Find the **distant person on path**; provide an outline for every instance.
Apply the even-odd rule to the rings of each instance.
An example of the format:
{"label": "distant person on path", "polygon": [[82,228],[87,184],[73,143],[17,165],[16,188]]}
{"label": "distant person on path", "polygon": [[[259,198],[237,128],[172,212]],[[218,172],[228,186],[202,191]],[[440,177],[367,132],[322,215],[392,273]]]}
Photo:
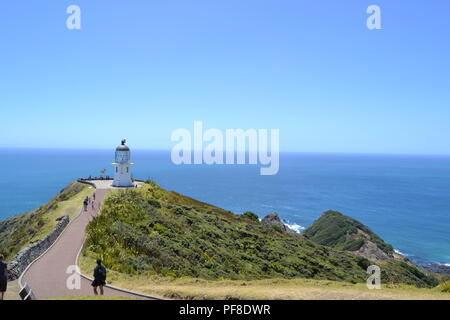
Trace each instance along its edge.
{"label": "distant person on path", "polygon": [[94,269],[94,279],[92,283],[93,288],[95,296],[96,295],[98,295],[97,288],[98,286],[100,289],[100,294],[102,295],[104,294],[104,290],[103,288],[106,284],[106,269],[102,264],[101,258],[96,260],[97,265]]}
{"label": "distant person on path", "polygon": [[84,207],[84,211],[87,211],[88,202],[87,198],[86,198],[83,203]]}
{"label": "distant person on path", "polygon": [[7,289],[7,272],[8,274],[7,266],[6,262],[2,261],[4,260],[4,257],[1,253],[0,255],[0,300],[2,300],[4,299],[4,295]]}
{"label": "distant person on path", "polygon": [[94,191],[93,196],[94,201],[95,201],[96,193]]}

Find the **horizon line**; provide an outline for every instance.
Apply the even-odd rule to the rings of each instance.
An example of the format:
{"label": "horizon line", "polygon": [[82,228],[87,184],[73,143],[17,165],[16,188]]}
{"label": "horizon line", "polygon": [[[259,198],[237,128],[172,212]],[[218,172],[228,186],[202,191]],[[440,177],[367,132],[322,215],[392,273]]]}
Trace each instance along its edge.
{"label": "horizon line", "polygon": [[[318,154],[351,155],[355,155],[392,156],[426,156],[445,157],[450,156],[450,153],[404,153],[400,152],[396,153],[390,152],[367,152],[345,151],[298,151],[282,150],[279,154]],[[58,150],[75,151],[79,150],[90,151],[108,151],[114,150],[115,147],[108,148],[104,147],[99,148],[91,147],[86,148],[76,147],[22,147],[0,146],[0,149],[7,150]],[[143,151],[166,152],[171,152],[171,149],[153,148],[155,149],[135,148],[131,148],[132,150],[137,151]],[[246,150],[244,151],[247,153],[250,151]],[[194,149],[191,151],[195,151]]]}

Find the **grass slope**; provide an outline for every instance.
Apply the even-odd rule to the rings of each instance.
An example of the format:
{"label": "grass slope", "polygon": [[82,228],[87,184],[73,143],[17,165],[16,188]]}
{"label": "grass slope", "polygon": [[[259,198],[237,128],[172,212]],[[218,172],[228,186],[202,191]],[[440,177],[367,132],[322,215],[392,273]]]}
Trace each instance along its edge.
{"label": "grass slope", "polygon": [[[259,221],[255,221],[163,189],[153,183],[148,183],[138,189],[118,190],[111,192],[104,202],[101,214],[90,223],[87,230],[88,235],[82,254],[82,269],[92,273],[85,259],[92,261],[97,257],[101,257],[107,267],[118,275],[151,277],[158,276],[175,278],[188,277],[209,280],[258,280],[276,278],[292,279],[297,278],[323,279],[356,283],[365,282],[367,278],[366,269],[372,263],[366,259],[355,255],[316,244],[302,236],[283,233],[263,225]],[[413,272],[387,264],[383,266],[385,283],[395,283],[399,281],[418,286],[431,286],[415,276]]]}
{"label": "grass slope", "polygon": [[[208,280],[188,277],[178,278],[141,275],[128,275],[110,270],[108,280],[112,285],[157,297],[168,299],[207,300],[315,300],[323,299],[334,300],[450,300],[450,295],[439,288],[418,288],[414,286],[383,284],[380,290],[369,290],[365,284],[361,283],[353,284],[346,282],[297,278],[293,279],[284,279],[278,278],[274,279],[254,280]],[[81,260],[86,263],[82,269],[86,267],[91,270],[96,262],[84,256]]]}
{"label": "grass slope", "polygon": [[279,232],[262,224],[195,200],[162,189],[152,182],[137,190],[120,190],[110,193],[103,205],[101,214],[92,221],[87,229],[88,235],[84,250],[101,257],[108,268],[127,274],[145,274],[178,277],[186,276],[207,279],[237,279],[292,278],[297,277],[360,282],[366,280],[365,266],[360,264],[360,260],[349,254],[340,252],[315,244],[299,235],[291,235]]}
{"label": "grass slope", "polygon": [[34,242],[41,239],[51,231],[57,224],[56,218],[67,214],[71,219],[78,214],[81,209],[83,200],[86,196],[91,194],[93,191],[92,187],[77,182],[73,182],[66,187],[56,196],[46,204],[33,211],[12,217],[6,220],[0,221],[0,252],[4,254],[7,260],[12,259],[15,254],[25,247]]}

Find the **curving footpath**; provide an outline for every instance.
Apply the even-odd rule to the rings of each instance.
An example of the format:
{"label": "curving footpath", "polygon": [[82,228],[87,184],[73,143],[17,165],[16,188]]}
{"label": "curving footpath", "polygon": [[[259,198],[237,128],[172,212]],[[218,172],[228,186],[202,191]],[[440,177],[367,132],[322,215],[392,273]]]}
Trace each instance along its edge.
{"label": "curving footpath", "polygon": [[[87,211],[82,210],[80,214],[73,220],[69,224],[52,246],[41,256],[28,266],[20,278],[19,282],[22,286],[28,284],[32,289],[37,299],[41,299],[55,297],[61,297],[70,295],[89,296],[93,295],[93,291],[90,280],[83,276],[81,278],[81,287],[78,289],[69,289],[66,284],[69,276],[73,275],[73,270],[67,274],[68,267],[77,265],[77,257],[83,245],[86,235],[85,231],[88,224],[98,213],[102,202],[108,190],[104,184],[98,184],[96,191],[96,196],[94,210],[90,203]],[[114,296],[139,299],[153,299],[151,297],[108,286],[104,290],[105,296]]]}

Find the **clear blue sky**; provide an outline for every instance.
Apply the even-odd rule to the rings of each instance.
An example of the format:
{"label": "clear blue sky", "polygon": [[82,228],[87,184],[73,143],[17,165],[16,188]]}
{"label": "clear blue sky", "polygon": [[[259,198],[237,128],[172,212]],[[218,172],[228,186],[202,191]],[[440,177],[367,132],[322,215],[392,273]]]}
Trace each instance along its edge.
{"label": "clear blue sky", "polygon": [[[0,8],[0,147],[30,147],[107,148],[117,145],[122,138],[127,138],[131,147],[146,149],[169,149],[175,144],[169,140],[171,132],[178,128],[192,128],[193,120],[203,120],[205,128],[280,128],[281,150],[288,151],[450,154],[450,1],[400,0],[395,1],[333,0],[304,1],[298,0],[175,0],[169,1],[35,0],[2,1]],[[66,9],[71,3],[81,6],[82,30],[69,31],[66,27]],[[382,30],[367,30],[366,25],[366,9],[373,3],[382,8]]]}

